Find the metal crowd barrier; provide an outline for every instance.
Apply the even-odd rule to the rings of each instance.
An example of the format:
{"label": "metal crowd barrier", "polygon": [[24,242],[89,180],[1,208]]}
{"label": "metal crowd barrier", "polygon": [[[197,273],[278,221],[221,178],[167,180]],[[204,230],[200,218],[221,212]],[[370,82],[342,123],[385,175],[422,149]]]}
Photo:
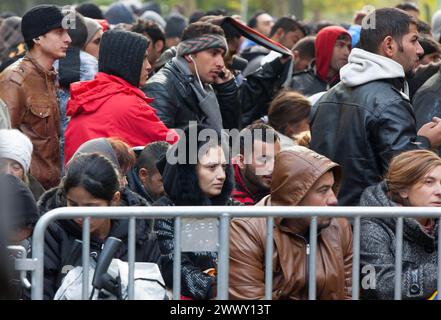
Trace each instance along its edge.
{"label": "metal crowd barrier", "polygon": [[[83,207],[59,208],[47,213],[40,218],[34,230],[32,250],[32,260],[28,260],[26,264],[32,272],[32,300],[39,300],[43,299],[44,251],[44,237],[45,231],[49,224],[55,220],[62,219],[84,218],[83,229],[83,268],[89,269],[90,225],[90,218],[100,217],[117,218],[129,218],[128,258],[129,270],[128,299],[133,299],[134,295],[135,232],[135,219],[155,218],[159,217],[172,218],[176,217],[175,222],[174,238],[175,242],[173,274],[173,299],[179,300],[180,295],[181,275],[180,271],[181,259],[181,217],[203,218],[212,217],[220,219],[219,234],[218,295],[218,299],[223,300],[228,299],[229,267],[229,225],[231,217],[267,217],[267,246],[265,260],[265,299],[270,300],[272,296],[272,273],[273,233],[274,217],[311,217],[310,233],[309,280],[309,300],[316,300],[316,275],[317,217],[340,217],[353,218],[353,258],[352,281],[352,299],[359,300],[360,258],[360,217],[397,217],[396,233],[395,288],[394,298],[399,301],[401,297],[403,222],[403,218],[429,217],[434,218],[441,218],[441,208],[429,207],[313,207],[246,207],[242,206],[182,207],[171,206],[169,207]],[[441,241],[438,241],[438,281],[437,286],[439,293],[441,288]],[[83,299],[89,299],[88,284],[89,272],[83,272]],[[438,228],[438,236],[441,240],[441,228]]]}

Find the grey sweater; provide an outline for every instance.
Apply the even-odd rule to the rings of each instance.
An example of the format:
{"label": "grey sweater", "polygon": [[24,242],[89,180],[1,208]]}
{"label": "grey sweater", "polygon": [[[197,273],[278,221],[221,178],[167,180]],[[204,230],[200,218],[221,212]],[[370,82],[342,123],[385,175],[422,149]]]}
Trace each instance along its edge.
{"label": "grey sweater", "polygon": [[[360,250],[361,272],[361,297],[365,299],[394,299],[394,270],[396,242],[395,238],[396,218],[366,218],[361,220],[361,245]],[[428,234],[415,219],[405,218],[403,225],[402,299],[426,299],[432,295],[436,289],[437,283],[437,238],[438,222],[434,228],[432,234]],[[360,206],[396,206],[398,205],[387,198],[387,187],[385,181],[377,185],[369,187],[363,192],[360,202]],[[363,277],[366,277],[368,272],[364,273],[362,268],[369,265],[375,268],[375,288],[371,286],[363,288]]]}

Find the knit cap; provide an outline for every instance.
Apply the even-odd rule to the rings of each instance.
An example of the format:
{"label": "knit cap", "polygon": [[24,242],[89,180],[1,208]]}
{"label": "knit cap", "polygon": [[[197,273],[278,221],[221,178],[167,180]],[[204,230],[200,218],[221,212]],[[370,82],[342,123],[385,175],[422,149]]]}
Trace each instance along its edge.
{"label": "knit cap", "polygon": [[24,14],[21,24],[21,28],[24,39],[26,42],[31,40],[39,36],[43,35],[52,30],[62,27],[62,23],[64,16],[61,11],[57,6],[53,5],[40,5],[32,8]]}
{"label": "knit cap", "polygon": [[100,46],[98,70],[102,72],[119,77],[136,87],[138,87],[144,58],[149,42],[146,37],[136,33],[120,30],[113,30],[104,32]]}
{"label": "knit cap", "polygon": [[31,140],[25,135],[17,129],[0,129],[0,157],[9,159],[17,161],[22,167],[26,174],[29,171],[32,155],[33,147]]}

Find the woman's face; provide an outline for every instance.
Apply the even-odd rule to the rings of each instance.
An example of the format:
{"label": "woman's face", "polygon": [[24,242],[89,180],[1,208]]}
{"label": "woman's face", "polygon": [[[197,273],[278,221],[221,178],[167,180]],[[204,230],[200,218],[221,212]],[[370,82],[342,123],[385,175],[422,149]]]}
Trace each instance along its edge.
{"label": "woman's face", "polygon": [[[89,207],[104,207],[114,205],[118,203],[120,196],[119,192],[116,192],[114,196],[112,201],[108,201],[103,199],[96,198],[85,189],[81,186],[77,186],[69,189],[66,194],[67,202],[67,207],[78,207],[82,206]],[[110,219],[90,219],[90,233],[100,236],[107,236],[103,233],[105,233],[107,227],[110,226]],[[78,218],[73,220],[82,227],[83,224],[83,218]]]}
{"label": "woman's face", "polygon": [[14,176],[21,180],[24,180],[24,170],[22,166],[16,161],[11,159],[5,158],[0,158],[0,173],[9,174]]}
{"label": "woman's face", "polygon": [[441,166],[437,166],[428,173],[420,182],[415,184],[405,191],[400,192],[400,196],[408,200],[411,206],[441,207]]}
{"label": "woman's face", "polygon": [[211,198],[217,196],[221,193],[226,177],[225,168],[226,170],[226,161],[224,152],[220,146],[216,146],[209,149],[206,153],[201,156],[197,165],[197,174],[200,188],[204,194]]}

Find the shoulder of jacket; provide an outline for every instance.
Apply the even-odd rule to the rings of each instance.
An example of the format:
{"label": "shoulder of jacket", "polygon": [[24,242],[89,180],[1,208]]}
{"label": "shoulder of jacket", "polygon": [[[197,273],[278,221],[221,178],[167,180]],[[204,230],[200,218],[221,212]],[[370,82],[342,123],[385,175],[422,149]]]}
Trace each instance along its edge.
{"label": "shoulder of jacket", "polygon": [[12,65],[5,70],[5,74],[4,79],[8,81],[10,81],[18,85],[18,86],[22,86],[28,73],[28,71],[26,67],[20,62],[22,61],[18,61]]}

